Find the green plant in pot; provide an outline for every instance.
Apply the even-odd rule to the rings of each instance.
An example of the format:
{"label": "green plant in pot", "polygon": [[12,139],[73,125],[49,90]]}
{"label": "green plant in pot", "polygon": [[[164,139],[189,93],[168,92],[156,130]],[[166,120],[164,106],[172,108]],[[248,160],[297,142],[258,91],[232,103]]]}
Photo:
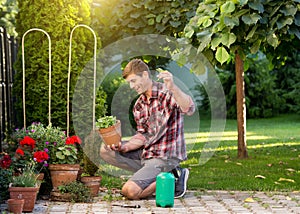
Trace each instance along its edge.
{"label": "green plant in pot", "polygon": [[33,210],[36,200],[37,195],[39,190],[39,183],[38,176],[35,171],[35,167],[33,163],[24,168],[22,174],[15,176],[13,176],[12,181],[9,188],[10,196],[11,199],[24,199],[24,202],[23,211],[27,212],[31,212]]}
{"label": "green plant in pot", "polygon": [[122,137],[121,130],[121,124],[120,120],[117,120],[115,116],[105,116],[97,119],[96,124],[96,126],[102,139],[106,145],[110,145],[119,143],[121,140],[121,135]]}

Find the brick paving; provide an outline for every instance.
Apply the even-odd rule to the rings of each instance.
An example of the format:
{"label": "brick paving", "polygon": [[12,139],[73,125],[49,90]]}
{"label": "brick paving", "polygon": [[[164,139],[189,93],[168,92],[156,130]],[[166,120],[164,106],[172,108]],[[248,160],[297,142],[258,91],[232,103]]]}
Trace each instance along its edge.
{"label": "brick paving", "polygon": [[[35,214],[80,214],[102,214],[109,213],[116,214],[120,213],[125,214],[164,214],[168,213],[179,214],[210,214],[208,213],[217,214],[250,214],[254,213],[259,214],[278,213],[282,213],[286,214],[291,213],[300,213],[300,192],[272,192],[220,191],[205,191],[201,192],[193,191],[188,191],[184,198],[174,200],[174,207],[170,208],[166,208],[156,207],[155,198],[145,200],[133,201],[128,200],[110,201],[103,200],[103,195],[99,194],[99,197],[95,197],[92,203],[80,203],[58,202],[46,200],[38,200],[32,213]],[[1,210],[1,214],[6,213],[7,204],[3,204],[0,206]],[[140,206],[140,208],[128,208],[123,206],[129,206]]]}

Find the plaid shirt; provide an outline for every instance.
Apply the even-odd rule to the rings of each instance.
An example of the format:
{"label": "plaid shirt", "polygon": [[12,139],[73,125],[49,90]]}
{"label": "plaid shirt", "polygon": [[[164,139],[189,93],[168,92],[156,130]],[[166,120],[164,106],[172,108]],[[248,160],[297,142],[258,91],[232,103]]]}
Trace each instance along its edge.
{"label": "plaid shirt", "polygon": [[186,160],[187,156],[186,153],[186,148],[184,136],[183,121],[183,114],[185,113],[189,115],[193,114],[195,108],[192,100],[190,97],[190,108],[184,113],[177,104],[173,96],[162,83],[154,82],[153,80],[152,93],[151,97],[148,101],[146,96],[143,94],[138,98],[134,106],[133,111],[134,116],[137,126],[137,134],[132,138],[137,138],[144,141],[144,148],[142,156],[143,159],[156,158],[171,158],[175,157],[181,160]]}

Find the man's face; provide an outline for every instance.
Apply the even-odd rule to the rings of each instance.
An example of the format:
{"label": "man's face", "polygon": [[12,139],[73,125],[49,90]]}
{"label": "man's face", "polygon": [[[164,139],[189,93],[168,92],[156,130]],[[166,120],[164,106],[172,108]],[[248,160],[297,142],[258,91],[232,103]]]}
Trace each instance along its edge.
{"label": "man's face", "polygon": [[147,84],[148,76],[145,71],[142,76],[141,76],[134,74],[130,74],[126,79],[126,80],[129,84],[131,89],[133,89],[139,94],[141,94],[147,91],[148,87],[149,84]]}

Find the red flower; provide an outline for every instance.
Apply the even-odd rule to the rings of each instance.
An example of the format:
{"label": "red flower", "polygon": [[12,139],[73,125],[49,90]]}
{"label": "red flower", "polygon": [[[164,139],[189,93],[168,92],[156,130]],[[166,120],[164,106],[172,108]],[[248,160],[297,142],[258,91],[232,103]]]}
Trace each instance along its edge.
{"label": "red flower", "polygon": [[66,144],[69,145],[69,144],[73,144],[73,145],[77,143],[77,144],[81,144],[82,143],[81,139],[77,136],[71,136],[73,137],[68,137],[66,140]]}
{"label": "red flower", "polygon": [[4,155],[0,161],[0,167],[4,169],[8,169],[10,166],[12,162],[11,157],[8,155]]}
{"label": "red flower", "polygon": [[41,163],[49,159],[49,155],[44,151],[36,151],[33,156],[35,160],[39,163]]}
{"label": "red flower", "polygon": [[35,140],[28,136],[26,136],[23,138],[24,139],[20,141],[20,145],[22,146],[26,145],[31,146],[32,150],[35,146]]}
{"label": "red flower", "polygon": [[19,147],[16,151],[16,153],[22,156],[24,156],[24,151],[21,149]]}

